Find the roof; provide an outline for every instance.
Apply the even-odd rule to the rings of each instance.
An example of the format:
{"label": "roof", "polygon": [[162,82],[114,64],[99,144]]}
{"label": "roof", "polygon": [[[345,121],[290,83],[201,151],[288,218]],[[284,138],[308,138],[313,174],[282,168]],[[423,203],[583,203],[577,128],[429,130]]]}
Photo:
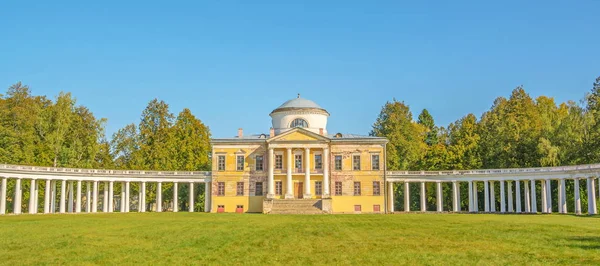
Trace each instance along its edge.
{"label": "roof", "polygon": [[309,109],[321,111],[325,114],[328,115],[330,114],[323,108],[319,105],[314,102],[314,101],[303,98],[301,98],[299,94],[298,97],[287,101],[272,111],[271,114],[280,111],[298,110]]}
{"label": "roof", "polygon": [[[338,133],[336,134],[327,134],[325,137],[329,138],[332,141],[361,141],[374,142],[372,141],[378,142],[382,141],[387,142],[387,139],[384,137],[378,137],[365,135],[353,134],[343,134]],[[230,142],[242,143],[245,142],[266,142],[266,140],[270,138],[268,134],[255,134],[253,135],[245,135],[241,138],[237,136],[229,138],[217,138],[211,139],[211,142],[217,143]],[[339,134],[342,136],[335,137]]]}

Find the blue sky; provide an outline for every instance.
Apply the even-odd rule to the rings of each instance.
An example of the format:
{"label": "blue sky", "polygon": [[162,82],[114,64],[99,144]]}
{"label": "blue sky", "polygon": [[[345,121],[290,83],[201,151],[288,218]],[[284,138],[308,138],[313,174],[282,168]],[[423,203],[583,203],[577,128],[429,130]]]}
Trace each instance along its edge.
{"label": "blue sky", "polygon": [[298,93],[322,106],[331,113],[328,130],[332,132],[367,134],[385,102],[394,98],[407,102],[415,116],[425,107],[433,114],[437,124],[446,125],[469,113],[479,116],[490,107],[496,97],[507,95],[520,84],[534,97],[544,95],[555,97],[557,101],[580,100],[600,73],[599,1],[225,1],[23,1],[5,0],[0,3],[0,85],[3,91],[18,80],[28,84],[35,95],[47,95],[53,99],[60,91],[72,92],[80,104],[87,106],[99,117],[108,118],[107,130],[108,136],[128,123],[137,123],[146,104],[155,97],[166,101],[175,115],[186,107],[210,127],[214,137],[234,136],[240,126],[248,133],[267,133],[270,126],[269,112]]}

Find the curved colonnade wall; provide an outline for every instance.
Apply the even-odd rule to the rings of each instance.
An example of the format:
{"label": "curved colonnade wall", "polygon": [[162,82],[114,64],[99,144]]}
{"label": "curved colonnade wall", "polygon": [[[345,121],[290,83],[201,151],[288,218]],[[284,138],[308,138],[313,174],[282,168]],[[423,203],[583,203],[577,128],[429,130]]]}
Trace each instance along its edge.
{"label": "curved colonnade wall", "polygon": [[[27,208],[29,214],[42,213],[118,212],[147,212],[148,202],[161,202],[151,209],[157,212],[167,210],[175,212],[179,211],[179,184],[187,185],[188,201],[188,211],[194,212],[194,188],[198,185],[204,185],[205,200],[204,211],[211,212],[211,188],[211,172],[201,171],[162,171],[116,170],[60,168],[0,164],[0,214],[7,214],[7,198],[12,204],[12,214],[22,214],[23,185],[28,183],[30,196]],[[394,212],[394,191],[394,183],[403,183],[404,205],[403,212],[410,212],[410,185],[415,184],[420,186],[420,207],[418,211],[427,211],[425,196],[427,183],[436,183],[436,211],[462,212],[463,200],[459,193],[467,191],[466,205],[469,212],[532,213],[550,213],[554,211],[552,201],[552,183],[557,183],[557,212],[582,214],[580,183],[586,182],[587,214],[597,214],[596,185],[600,193],[600,164],[574,166],[507,169],[444,171],[386,171],[388,212]],[[168,206],[162,196],[162,183],[173,184],[172,197]],[[451,208],[444,209],[443,186],[451,186]],[[155,199],[147,199],[146,186],[149,183],[156,186]],[[41,182],[45,183],[44,189],[43,210],[40,209],[39,187]],[[14,179],[13,193],[8,194],[8,179]],[[131,183],[138,185],[138,195],[131,195]],[[120,184],[120,195],[114,195],[114,183]],[[573,206],[567,206],[567,195],[573,196]],[[537,203],[537,184],[541,185],[539,190],[541,203]],[[567,191],[567,182],[572,183],[572,191]],[[484,198],[482,205],[478,199],[481,194]],[[468,184],[467,189],[461,189],[461,184]],[[60,194],[56,189],[60,181]],[[495,193],[495,187],[499,187],[499,193]],[[483,185],[483,192],[477,189]]]}

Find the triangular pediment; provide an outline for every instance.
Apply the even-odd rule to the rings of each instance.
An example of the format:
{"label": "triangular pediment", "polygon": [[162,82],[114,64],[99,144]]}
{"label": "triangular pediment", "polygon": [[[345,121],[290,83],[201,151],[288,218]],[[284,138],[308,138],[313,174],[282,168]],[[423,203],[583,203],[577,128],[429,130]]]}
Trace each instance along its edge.
{"label": "triangular pediment", "polygon": [[295,128],[288,131],[267,140],[267,142],[290,141],[301,141],[305,142],[308,141],[325,142],[329,142],[329,138],[323,136],[302,128]]}

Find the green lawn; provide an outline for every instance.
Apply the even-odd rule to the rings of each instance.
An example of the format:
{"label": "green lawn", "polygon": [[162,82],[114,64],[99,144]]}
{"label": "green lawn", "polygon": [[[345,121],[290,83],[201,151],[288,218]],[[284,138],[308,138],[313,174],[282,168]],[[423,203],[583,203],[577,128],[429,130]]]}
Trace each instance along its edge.
{"label": "green lawn", "polygon": [[122,214],[108,214],[58,215],[28,215],[0,217],[0,264],[10,265],[37,264],[212,264],[402,264],[435,264],[439,265],[460,264],[600,264],[600,217],[580,217],[561,215],[494,215],[438,214],[356,215],[316,215],[312,216],[276,215],[251,215],[188,213],[138,213]]}

